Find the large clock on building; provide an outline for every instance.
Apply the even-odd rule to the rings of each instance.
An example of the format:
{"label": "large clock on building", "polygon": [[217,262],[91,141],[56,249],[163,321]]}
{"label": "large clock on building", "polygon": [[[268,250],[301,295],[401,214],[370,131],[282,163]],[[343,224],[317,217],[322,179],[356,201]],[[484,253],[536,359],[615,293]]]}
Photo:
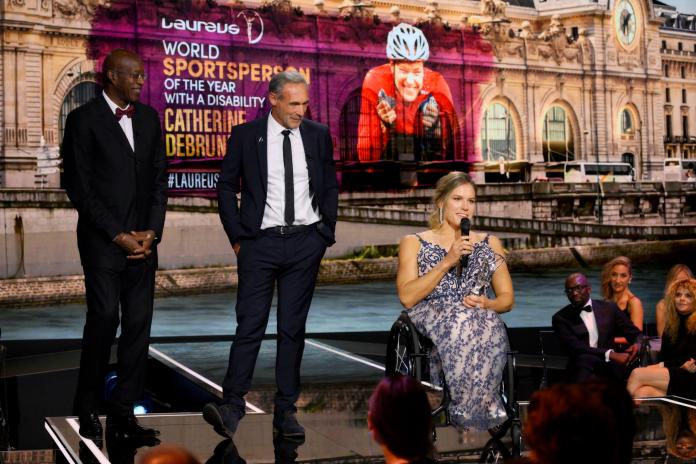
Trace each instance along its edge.
{"label": "large clock on building", "polygon": [[627,47],[632,45],[636,38],[638,26],[638,23],[634,6],[629,0],[619,0],[615,13],[615,26],[618,38],[622,45]]}

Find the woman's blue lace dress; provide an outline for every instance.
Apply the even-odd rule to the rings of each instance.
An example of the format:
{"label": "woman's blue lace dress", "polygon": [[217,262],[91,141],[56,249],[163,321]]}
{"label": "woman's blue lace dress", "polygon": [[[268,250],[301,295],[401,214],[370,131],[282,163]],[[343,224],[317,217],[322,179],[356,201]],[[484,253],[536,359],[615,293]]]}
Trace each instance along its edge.
{"label": "woman's blue lace dress", "polygon": [[[504,422],[507,418],[499,390],[507,357],[508,341],[505,326],[497,313],[491,310],[469,308],[463,305],[463,298],[469,294],[485,294],[490,284],[493,273],[504,259],[493,251],[487,238],[475,244],[467,265],[459,278],[455,266],[446,274],[432,292],[409,311],[409,316],[419,331],[434,342],[435,347],[431,353],[431,381],[437,382],[442,369],[451,397],[449,412],[453,425],[461,429],[487,430]],[[417,257],[419,276],[426,274],[446,256],[447,251],[435,244],[424,240],[416,234],[421,244]]]}

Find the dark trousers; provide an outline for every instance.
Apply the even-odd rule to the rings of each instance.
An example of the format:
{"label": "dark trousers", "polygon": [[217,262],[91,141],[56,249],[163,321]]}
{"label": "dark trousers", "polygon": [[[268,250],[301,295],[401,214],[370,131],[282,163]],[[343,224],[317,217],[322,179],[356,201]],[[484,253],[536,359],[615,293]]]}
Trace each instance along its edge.
{"label": "dark trousers", "polygon": [[607,362],[603,356],[597,356],[588,354],[580,355],[573,359],[567,368],[567,380],[571,383],[579,383],[591,379],[607,379],[619,381],[625,377],[625,367],[613,361]]}
{"label": "dark trousers", "polygon": [[300,379],[300,366],[304,348],[305,324],[315,285],[319,266],[327,246],[325,241],[313,226],[293,235],[282,235],[263,231],[258,238],[241,240],[238,261],[238,290],[236,307],[237,327],[234,341],[230,349],[228,369],[223,382],[223,397],[225,401],[243,410],[245,406],[244,397],[249,390],[256,361],[268,321],[275,283],[278,287],[276,376],[277,390],[274,405],[280,410],[292,409],[299,395]]}
{"label": "dark trousers", "polygon": [[155,273],[157,265],[156,257],[140,262],[129,263],[123,271],[101,268],[84,267],[87,307],[86,323],[84,327],[78,384],[75,400],[76,414],[98,412],[104,392],[106,370],[108,366],[112,347],[119,324],[119,308],[120,312],[121,334],[118,341],[118,356],[117,381],[108,405],[108,413],[118,415],[132,414],[134,402],[143,395],[153,307]]}

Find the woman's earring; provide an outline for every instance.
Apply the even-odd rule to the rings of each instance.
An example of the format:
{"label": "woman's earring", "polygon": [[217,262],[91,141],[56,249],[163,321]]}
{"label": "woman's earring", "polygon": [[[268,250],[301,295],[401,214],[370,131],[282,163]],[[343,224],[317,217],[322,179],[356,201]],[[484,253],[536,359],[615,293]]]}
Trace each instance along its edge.
{"label": "woman's earring", "polygon": [[440,207],[439,210],[439,221],[441,225],[444,221],[444,211],[442,207]]}

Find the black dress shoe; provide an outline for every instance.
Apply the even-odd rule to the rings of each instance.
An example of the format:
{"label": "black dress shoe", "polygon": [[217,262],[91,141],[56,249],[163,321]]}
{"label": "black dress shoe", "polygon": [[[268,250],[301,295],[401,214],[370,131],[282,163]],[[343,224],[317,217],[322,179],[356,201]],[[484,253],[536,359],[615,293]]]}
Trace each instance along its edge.
{"label": "black dress shoe", "polygon": [[[146,437],[130,437],[116,432],[107,426],[106,433],[106,451],[108,455],[109,462],[112,464],[132,464],[136,461],[135,457],[140,447],[153,447],[160,444],[160,440],[154,436]],[[156,458],[154,461],[158,461]]]}
{"label": "black dress shoe", "polygon": [[137,439],[150,438],[158,436],[161,433],[155,429],[142,427],[138,422],[135,416],[131,414],[131,415],[120,416],[108,415],[106,423],[107,429],[107,433],[120,436],[126,438],[132,438]]}
{"label": "black dress shoe", "polygon": [[82,437],[94,440],[98,440],[102,439],[103,430],[98,414],[94,413],[88,413],[90,414],[79,415],[79,422],[80,426],[79,429],[79,433]]}
{"label": "black dress shoe", "polygon": [[278,410],[274,410],[273,427],[274,436],[278,436],[289,439],[299,441],[303,441],[305,437],[305,430],[299,423],[296,417],[296,414],[294,410],[286,410],[282,411]]}
{"label": "black dress shoe", "polygon": [[226,438],[232,438],[238,426],[240,420],[245,415],[245,411],[229,404],[224,404],[219,406],[213,403],[209,403],[204,406],[202,413],[204,420],[211,425],[212,425],[216,433]]}
{"label": "black dress shoe", "polygon": [[246,464],[246,461],[240,456],[235,444],[231,439],[227,438],[219,443],[215,448],[213,454],[204,464]]}
{"label": "black dress shoe", "polygon": [[278,436],[273,439],[275,462],[275,464],[293,464],[297,462],[298,454],[297,448],[302,445],[302,440],[285,438]]}

